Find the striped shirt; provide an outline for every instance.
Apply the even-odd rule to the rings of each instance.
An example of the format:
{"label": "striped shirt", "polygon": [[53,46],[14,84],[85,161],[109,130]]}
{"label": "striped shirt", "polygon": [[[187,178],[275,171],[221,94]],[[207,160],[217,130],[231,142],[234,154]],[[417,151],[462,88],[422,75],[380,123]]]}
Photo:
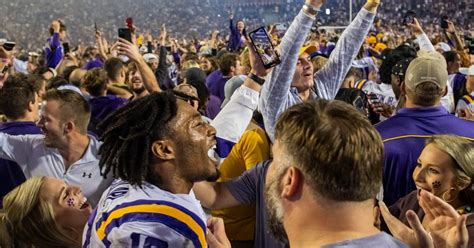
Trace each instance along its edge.
{"label": "striped shirt", "polygon": [[123,180],[116,179],[104,194],[88,222],[85,228],[83,238],[83,247],[207,247],[206,238],[206,222],[205,215],[199,203],[192,192],[188,194],[173,194],[163,190],[152,184],[145,182],[142,187],[134,186]]}

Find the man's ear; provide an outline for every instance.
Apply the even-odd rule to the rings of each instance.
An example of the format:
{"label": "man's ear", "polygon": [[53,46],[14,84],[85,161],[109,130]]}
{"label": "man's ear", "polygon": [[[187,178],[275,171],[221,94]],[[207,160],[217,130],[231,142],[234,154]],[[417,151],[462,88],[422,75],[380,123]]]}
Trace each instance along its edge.
{"label": "man's ear", "polygon": [[446,96],[448,93],[448,86],[446,86],[444,90],[444,92],[442,97]]}
{"label": "man's ear", "polygon": [[406,95],[407,91],[406,93],[406,87],[405,82],[402,82],[400,86],[400,90],[402,95]]}
{"label": "man's ear", "polygon": [[282,190],[281,194],[282,198],[291,199],[295,199],[300,197],[302,193],[304,178],[300,170],[295,167],[289,167],[282,178]]}
{"label": "man's ear", "polygon": [[164,161],[171,160],[175,158],[174,148],[172,142],[169,140],[158,140],[154,142],[153,141],[151,148],[151,150],[153,154],[157,159],[164,160]]}
{"label": "man's ear", "polygon": [[64,124],[65,125],[65,129],[64,130],[65,134],[70,133],[76,128],[76,126],[74,122],[73,121],[69,121]]}

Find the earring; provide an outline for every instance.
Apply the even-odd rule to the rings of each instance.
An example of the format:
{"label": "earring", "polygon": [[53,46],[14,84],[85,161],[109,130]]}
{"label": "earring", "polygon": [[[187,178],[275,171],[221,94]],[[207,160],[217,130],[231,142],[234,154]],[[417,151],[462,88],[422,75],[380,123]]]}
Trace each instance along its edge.
{"label": "earring", "polygon": [[[449,203],[453,202],[457,197],[457,193],[456,196],[452,197],[452,199],[447,199],[446,198],[446,193],[451,192],[453,189],[456,193],[457,192],[455,188],[453,187],[452,187],[447,191],[446,191],[443,193],[441,198],[446,202]],[[449,193],[450,198],[451,198],[451,193]]]}

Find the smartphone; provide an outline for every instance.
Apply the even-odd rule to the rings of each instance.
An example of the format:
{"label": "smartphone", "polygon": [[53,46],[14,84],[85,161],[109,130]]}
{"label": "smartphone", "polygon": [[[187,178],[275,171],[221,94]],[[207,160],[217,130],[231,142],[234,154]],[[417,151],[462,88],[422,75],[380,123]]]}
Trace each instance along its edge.
{"label": "smartphone", "polygon": [[448,29],[448,23],[447,21],[449,20],[448,16],[445,15],[441,17],[440,23],[440,27],[443,29]]}
{"label": "smartphone", "polygon": [[414,23],[414,19],[416,18],[416,13],[413,11],[408,11],[405,15],[403,19],[403,25],[411,24]]}
{"label": "smartphone", "polygon": [[65,42],[66,43],[62,43],[64,54],[68,54],[70,51],[69,43]]}
{"label": "smartphone", "polygon": [[15,44],[17,43],[8,41],[3,44],[3,48],[8,51],[14,50],[12,49],[17,45]]}
{"label": "smartphone", "polygon": [[131,30],[128,28],[119,28],[118,31],[118,36],[121,38],[128,40],[130,42],[132,42],[131,34]]}
{"label": "smartphone", "polygon": [[127,19],[126,17],[126,21],[127,27],[131,30],[133,30],[133,19],[132,17],[128,17]]}
{"label": "smartphone", "polygon": [[95,33],[98,33],[98,27],[96,22],[94,22],[94,27]]}
{"label": "smartphone", "polygon": [[281,63],[279,56],[275,49],[271,40],[267,32],[264,27],[261,27],[249,33],[249,37],[252,44],[260,58],[265,68],[271,68]]}
{"label": "smartphone", "polygon": [[2,75],[6,74],[9,68],[9,66],[8,65],[4,65],[3,70],[2,68],[1,72]]}

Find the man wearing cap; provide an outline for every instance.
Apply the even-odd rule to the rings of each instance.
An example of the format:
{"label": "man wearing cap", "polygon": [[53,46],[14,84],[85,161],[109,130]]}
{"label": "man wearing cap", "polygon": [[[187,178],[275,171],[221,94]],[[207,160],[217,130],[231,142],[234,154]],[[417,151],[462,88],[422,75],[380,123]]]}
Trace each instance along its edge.
{"label": "man wearing cap", "polygon": [[409,65],[405,75],[405,80],[401,87],[401,93],[406,96],[406,102],[404,108],[400,109],[394,116],[376,126],[382,137],[385,149],[384,162],[384,201],[388,206],[415,189],[412,173],[417,163],[418,158],[424,146],[425,139],[437,134],[453,134],[474,140],[474,122],[463,120],[451,115],[440,104],[441,98],[447,93],[447,81],[448,77],[446,61],[441,54],[433,51],[429,52],[421,51],[418,56]]}
{"label": "man wearing cap", "polygon": [[284,37],[280,45],[281,64],[274,68],[271,74],[266,77],[267,83],[263,86],[259,108],[263,113],[266,130],[272,140],[276,121],[280,114],[292,105],[308,100],[319,98],[334,99],[351,65],[352,61],[356,56],[373,22],[380,0],[368,0],[353,22],[348,26],[341,36],[333,52],[325,66],[315,73],[309,56],[318,49],[314,45],[301,48],[309,32],[319,10],[325,1],[319,0],[306,0],[302,10],[296,17]]}

